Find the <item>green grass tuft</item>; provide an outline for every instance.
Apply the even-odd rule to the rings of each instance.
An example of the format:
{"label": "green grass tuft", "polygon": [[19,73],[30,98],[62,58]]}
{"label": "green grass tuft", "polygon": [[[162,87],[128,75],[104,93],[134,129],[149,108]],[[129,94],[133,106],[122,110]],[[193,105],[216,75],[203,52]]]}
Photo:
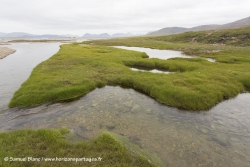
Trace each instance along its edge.
{"label": "green grass tuft", "polygon": [[[98,137],[94,139],[87,142],[83,142],[72,143],[65,140],[64,135],[69,131],[65,128],[57,130],[39,129],[41,130],[21,130],[9,132],[0,133],[0,166],[9,167],[25,167],[30,166],[34,167],[43,166],[51,167],[60,166],[60,167],[67,166],[108,166],[106,167],[115,166],[128,166],[126,167],[135,166],[143,166],[153,167],[157,165],[163,163],[157,158],[158,162],[149,161],[146,156],[142,156],[141,154],[135,154],[130,151],[124,146],[117,141],[112,135],[107,132],[102,134]],[[44,158],[57,158],[96,158],[100,157],[103,160],[94,162],[60,162],[56,161],[52,162],[46,162]],[[4,157],[25,158],[26,156],[26,161],[22,162],[4,161]],[[28,157],[39,158],[40,162],[34,161],[28,161]],[[145,153],[149,156],[151,154]]]}

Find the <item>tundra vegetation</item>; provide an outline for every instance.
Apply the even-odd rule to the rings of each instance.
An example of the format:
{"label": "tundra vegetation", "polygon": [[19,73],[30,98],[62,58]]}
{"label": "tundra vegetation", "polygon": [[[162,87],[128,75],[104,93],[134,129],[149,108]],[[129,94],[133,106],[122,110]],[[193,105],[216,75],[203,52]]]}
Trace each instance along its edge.
{"label": "tundra vegetation", "polygon": [[[234,30],[207,31],[199,32],[189,32],[177,35],[154,37],[143,37],[116,39],[89,41],[79,44],[76,43],[72,44],[62,45],[58,53],[35,67],[27,81],[23,83],[20,89],[16,91],[8,107],[27,107],[50,103],[69,101],[79,98],[96,88],[102,87],[106,85],[117,85],[132,88],[148,95],[158,101],[167,105],[189,110],[205,110],[212,107],[222,100],[234,97],[238,94],[250,90],[250,54],[249,31],[250,27]],[[88,156],[93,157],[98,156],[102,157],[105,162],[96,162],[95,166],[118,166],[122,164],[124,166],[162,166],[162,164],[157,158],[151,159],[147,157],[153,157],[143,151],[139,151],[139,147],[130,145],[128,140],[116,134],[106,133],[88,142],[83,142],[72,144],[63,139],[66,130],[46,130],[42,129],[37,131],[29,130],[22,130],[0,134],[0,157],[27,155],[31,155],[35,157],[45,157],[54,156],[71,157]],[[144,53],[114,48],[108,46],[131,46],[144,47],[158,49],[166,49],[179,50],[186,54],[215,59],[217,62],[210,62],[206,60],[198,58],[174,58],[166,60],[155,59],[151,59]],[[174,72],[169,74],[152,73],[148,72],[132,71],[130,67],[152,69]],[[0,165],[9,166],[35,166],[40,164],[34,162],[24,163],[4,162],[1,160]],[[43,165],[52,166],[69,166],[80,165],[76,163],[61,163],[52,162]],[[92,166],[94,164],[84,163],[84,165]],[[131,154],[131,152],[137,152],[137,154]]]}
{"label": "tundra vegetation", "polygon": [[[60,51],[46,61],[43,62],[36,67],[29,78],[14,95],[9,105],[11,107],[23,107],[34,106],[46,103],[52,103],[72,100],[81,97],[93,89],[107,85],[116,85],[133,88],[146,94],[164,104],[182,109],[191,110],[205,110],[212,107],[222,100],[234,97],[240,93],[250,90],[250,50],[248,42],[246,39],[244,46],[235,46],[224,43],[204,44],[198,43],[191,40],[192,34],[206,34],[209,32],[205,31],[203,32],[192,32],[162,37],[143,37],[89,41],[84,42],[84,44],[76,44],[62,45]],[[119,49],[107,46],[122,46],[134,46],[161,49],[170,49],[183,51],[185,54],[215,59],[215,63],[199,58],[174,58],[166,60],[155,59],[151,59],[144,53]],[[133,71],[129,68],[131,67],[162,70],[166,71],[175,72],[170,74],[159,74],[147,72]],[[225,33],[230,37],[230,30],[216,31],[212,33],[220,32],[223,37]],[[250,29],[248,27],[240,31],[244,32]],[[232,30],[233,33],[238,31]],[[236,34],[235,37],[241,36]],[[190,41],[188,42],[187,37]]]}
{"label": "tundra vegetation", "polygon": [[[0,166],[9,167],[45,166],[50,167],[58,166],[62,167],[65,166],[108,166],[106,167],[115,166],[141,166],[150,167],[163,166],[162,162],[156,157],[150,154],[129,142],[127,138],[111,133],[105,132],[96,138],[86,142],[82,141],[74,143],[70,142],[65,139],[69,131],[65,127],[57,130],[50,129],[28,130],[23,130],[1,133],[0,134]],[[79,158],[78,162],[71,160],[64,161],[62,158]],[[47,159],[57,158],[57,160],[51,161]],[[88,158],[97,158],[92,161]],[[7,161],[2,157],[8,157]],[[136,151],[132,150],[136,148]]]}

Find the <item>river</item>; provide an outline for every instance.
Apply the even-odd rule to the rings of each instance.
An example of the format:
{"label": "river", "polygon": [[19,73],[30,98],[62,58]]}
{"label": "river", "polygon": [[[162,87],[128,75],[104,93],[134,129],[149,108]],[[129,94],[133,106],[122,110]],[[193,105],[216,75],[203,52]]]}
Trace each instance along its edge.
{"label": "river", "polygon": [[5,58],[0,60],[0,111],[7,108],[7,104],[10,100],[14,93],[29,76],[33,68],[40,63],[50,57],[58,51],[60,43],[14,43],[10,45],[0,45],[3,46],[8,47],[16,50],[16,52],[15,53],[10,55]]}

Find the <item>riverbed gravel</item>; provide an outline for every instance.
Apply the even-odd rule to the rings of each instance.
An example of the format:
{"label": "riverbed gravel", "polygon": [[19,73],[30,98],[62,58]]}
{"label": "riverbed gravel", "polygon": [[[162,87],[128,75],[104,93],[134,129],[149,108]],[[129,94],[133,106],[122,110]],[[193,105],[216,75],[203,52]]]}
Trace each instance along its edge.
{"label": "riverbed gravel", "polygon": [[0,59],[2,59],[9,55],[14,53],[16,50],[6,47],[0,47]]}

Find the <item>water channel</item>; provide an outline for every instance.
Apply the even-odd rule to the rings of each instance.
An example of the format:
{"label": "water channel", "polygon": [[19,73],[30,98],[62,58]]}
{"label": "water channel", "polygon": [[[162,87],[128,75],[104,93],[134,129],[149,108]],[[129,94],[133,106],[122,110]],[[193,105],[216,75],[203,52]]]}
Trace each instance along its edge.
{"label": "water channel", "polygon": [[204,59],[210,62],[215,62],[215,60],[210,58],[206,58],[193,55],[194,56],[190,56],[186,55],[179,51],[169,50],[162,50],[147,48],[133,47],[119,46],[115,46],[113,47],[123,49],[136,51],[143,52],[148,53],[146,54],[150,57],[148,58],[155,58],[162,59],[166,60],[172,58],[199,58]]}
{"label": "water channel", "polygon": [[[250,162],[250,93],[239,94],[236,98],[222,102],[208,111],[193,112],[181,110],[163,105],[157,102],[151,98],[132,89],[125,89],[120,87],[106,86],[104,88],[96,89],[80,99],[74,102],[53,104],[48,106],[44,105],[38,107],[25,109],[6,109],[7,104],[14,92],[29,75],[31,70],[36,65],[32,62],[39,58],[42,61],[53,55],[58,49],[59,44],[51,44],[18,44],[7,46],[17,50],[17,52],[0,61],[1,101],[2,108],[0,108],[0,131],[7,131],[26,128],[38,129],[39,128],[59,128],[63,126],[67,127],[77,134],[77,138],[86,140],[94,137],[105,131],[111,131],[127,137],[134,143],[154,154],[161,158],[164,163],[168,166],[238,166],[249,166]],[[5,92],[3,96],[1,92]]]}
{"label": "water channel", "polygon": [[169,74],[171,72],[157,70],[157,69],[149,70],[134,68],[130,68],[131,70],[136,71],[148,72],[157,73]]}
{"label": "water channel", "polygon": [[10,100],[14,93],[29,76],[33,68],[37,65],[43,61],[47,59],[57,52],[61,43],[14,43],[10,45],[0,45],[2,46],[11,48],[16,50],[16,52],[15,53],[8,56],[0,61],[0,111],[7,108],[7,104]]}

